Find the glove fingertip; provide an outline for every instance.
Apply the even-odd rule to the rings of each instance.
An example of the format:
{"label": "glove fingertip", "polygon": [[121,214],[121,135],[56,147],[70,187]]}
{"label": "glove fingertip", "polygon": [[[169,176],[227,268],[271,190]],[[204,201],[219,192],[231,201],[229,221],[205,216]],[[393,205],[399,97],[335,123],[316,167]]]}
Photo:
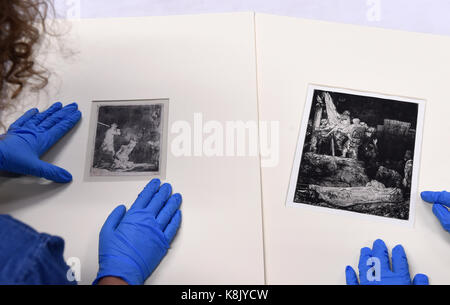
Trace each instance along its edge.
{"label": "glove fingertip", "polygon": [[60,179],[61,177],[60,182],[63,183],[68,183],[72,181],[73,180],[73,176],[68,171],[64,170],[62,170],[60,174]]}
{"label": "glove fingertip", "polygon": [[358,282],[357,276],[355,271],[351,266],[347,266],[345,270],[346,277],[346,281],[347,285],[356,285],[360,284]]}
{"label": "glove fingertip", "polygon": [[395,253],[399,255],[406,255],[405,251],[402,245],[400,244],[398,245],[397,245],[393,248],[392,252],[393,252],[394,255]]}
{"label": "glove fingertip", "polygon": [[[62,123],[66,123],[65,124],[65,128],[60,129],[63,131],[63,135],[64,134],[74,127],[81,119],[82,117],[82,113],[78,110],[76,111],[68,117],[67,118],[66,120],[62,121]],[[62,128],[64,125],[61,125]],[[57,124],[56,126],[58,126]]]}
{"label": "glove fingertip", "polygon": [[78,109],[74,114],[73,113],[69,119],[70,125],[70,129],[74,127],[81,119],[82,118],[82,114]]}
{"label": "glove fingertip", "polygon": [[154,194],[158,191],[160,187],[160,183],[161,183],[159,179],[152,179],[144,188],[139,195],[140,196],[146,195],[150,195],[149,200],[153,197]]}
{"label": "glove fingertip", "polygon": [[29,174],[39,177],[58,183],[70,183],[73,179],[72,175],[66,170],[62,168],[46,162],[37,159],[36,164],[37,165]]}
{"label": "glove fingertip", "polygon": [[439,218],[441,218],[447,214],[445,213],[449,213],[448,209],[442,205],[437,203],[435,203],[432,209],[434,214]]}
{"label": "glove fingertip", "polygon": [[164,232],[165,236],[169,243],[171,243],[173,240],[181,224],[182,216],[182,214],[180,210],[176,210],[178,211],[176,212],[167,226]]}
{"label": "glove fingertip", "polygon": [[445,206],[435,203],[437,204],[434,204],[432,209],[435,216],[437,217],[444,229],[448,231],[448,229],[450,226],[450,212]]}
{"label": "glove fingertip", "polygon": [[161,181],[159,178],[153,178],[150,182],[150,183],[154,183],[160,185]]}
{"label": "glove fingertip", "polygon": [[163,190],[166,194],[170,195],[172,192],[172,187],[170,183],[165,183],[161,186],[160,191]]}
{"label": "glove fingertip", "polygon": [[67,105],[63,108],[69,109],[70,108],[78,109],[78,104],[75,102],[72,103]]}
{"label": "glove fingertip", "polygon": [[81,118],[82,116],[82,112],[79,110],[77,110],[74,114],[73,116],[74,120],[74,121],[78,122]]}
{"label": "glove fingertip", "polygon": [[49,110],[57,110],[62,109],[62,105],[63,106],[61,102],[55,102],[55,103],[51,105],[48,109]]}
{"label": "glove fingertip", "polygon": [[117,210],[117,213],[124,214],[122,213],[126,212],[126,206],[123,204],[121,204],[114,209]]}
{"label": "glove fingertip", "polygon": [[362,256],[371,256],[372,251],[373,250],[368,247],[363,247],[362,249],[361,247],[360,254]]}
{"label": "glove fingertip", "polygon": [[174,197],[176,199],[177,203],[183,202],[182,201],[182,195],[180,193],[176,193],[171,196]]}
{"label": "glove fingertip", "polygon": [[372,250],[377,249],[387,249],[387,247],[385,243],[382,239],[378,239],[374,241],[373,245]]}
{"label": "glove fingertip", "polygon": [[126,209],[125,205],[121,204],[122,205],[117,206],[110,214],[106,220],[104,226],[105,227],[111,230],[114,230],[118,225],[125,214],[126,213]]}
{"label": "glove fingertip", "polygon": [[49,180],[53,181],[57,183],[69,183],[73,180],[73,176],[67,170],[54,166],[49,166],[45,169],[44,170],[43,177]]}
{"label": "glove fingertip", "polygon": [[144,189],[144,190],[148,190],[150,189],[153,193],[153,191],[158,190],[161,184],[161,183],[160,179],[156,178],[154,178],[148,183]]}
{"label": "glove fingertip", "polygon": [[425,201],[429,203],[434,203],[437,199],[440,193],[440,192],[427,191],[423,191],[422,193],[421,191],[421,197],[423,201]]}
{"label": "glove fingertip", "polygon": [[393,248],[392,253],[392,271],[395,272],[409,272],[408,260],[407,259],[406,253],[402,245],[397,245]]}
{"label": "glove fingertip", "polygon": [[423,274],[416,274],[416,275],[413,280],[413,285],[429,285],[429,279],[427,275]]}

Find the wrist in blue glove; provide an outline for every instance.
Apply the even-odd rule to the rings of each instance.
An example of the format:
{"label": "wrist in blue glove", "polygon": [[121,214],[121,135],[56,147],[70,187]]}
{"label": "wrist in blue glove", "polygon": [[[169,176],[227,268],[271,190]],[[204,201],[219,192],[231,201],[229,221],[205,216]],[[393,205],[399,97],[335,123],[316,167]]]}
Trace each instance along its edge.
{"label": "wrist in blue glove", "polygon": [[385,244],[382,240],[378,239],[373,244],[372,249],[366,247],[361,249],[360,258],[358,267],[359,271],[359,282],[355,271],[351,266],[347,266],[345,272],[347,285],[412,285],[429,285],[428,277],[423,274],[417,274],[412,282],[411,281],[407,259],[404,249],[401,245],[397,245],[392,251],[392,268],[391,270],[388,250]]}
{"label": "wrist in blue glove", "polygon": [[182,199],[180,194],[171,195],[172,191],[170,184],[164,184],[160,187],[160,179],[153,179],[139,195],[129,211],[122,205],[116,208],[110,215],[101,229],[99,244],[99,272],[93,284],[97,284],[100,279],[108,276],[121,278],[129,284],[139,285],[144,283],[165,256],[176,233],[181,223],[181,213],[179,209]]}
{"label": "wrist in blue glove", "polygon": [[19,174],[30,175],[44,178],[59,183],[66,183],[71,181],[72,177],[70,173],[63,169],[40,160],[40,157],[46,152],[71,129],[72,129],[81,118],[81,114],[76,103],[71,104],[63,108],[61,103],[55,103],[48,109],[41,113],[35,108],[28,111],[8,128],[8,132],[4,135],[0,136],[0,170]]}
{"label": "wrist in blue glove", "polygon": [[440,222],[442,226],[446,231],[450,233],[450,212],[448,208],[450,208],[450,193],[445,191],[439,192],[434,192],[426,191],[421,193],[421,196],[424,201],[431,203],[433,203],[433,209],[432,207],[433,212]]}

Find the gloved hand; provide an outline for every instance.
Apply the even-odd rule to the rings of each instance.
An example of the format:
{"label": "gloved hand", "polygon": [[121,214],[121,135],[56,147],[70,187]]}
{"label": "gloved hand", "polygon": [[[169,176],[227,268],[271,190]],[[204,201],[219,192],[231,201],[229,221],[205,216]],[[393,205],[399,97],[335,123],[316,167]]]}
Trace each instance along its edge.
{"label": "gloved hand", "polygon": [[[401,245],[397,245],[392,251],[392,270],[390,266],[388,249],[383,241],[379,239],[373,243],[373,248],[371,249],[367,247],[361,249],[360,259],[358,264],[360,283],[362,285],[411,285],[411,280],[408,263],[405,252]],[[354,270],[351,266],[347,266],[345,272],[347,285],[357,285],[359,284],[357,276]],[[429,285],[428,277],[423,274],[416,274],[412,283],[414,285]]]}
{"label": "gloved hand", "polygon": [[97,284],[100,279],[107,276],[118,277],[130,284],[136,285],[143,284],[155,269],[166,254],[173,239],[181,223],[181,213],[179,209],[182,199],[180,194],[171,195],[172,189],[170,184],[165,184],[160,187],[160,179],[153,179],[140,194],[128,212],[123,204],[116,208],[107,219],[100,232],[99,249],[99,271],[96,279],[93,284]]}
{"label": "gloved hand", "polygon": [[439,192],[434,192],[426,191],[421,193],[421,196],[424,201],[431,203],[433,203],[433,209],[432,207],[433,212],[438,219],[445,230],[450,233],[450,211],[447,209],[450,208],[450,193],[445,191]]}
{"label": "gloved hand", "polygon": [[8,132],[4,135],[0,136],[0,170],[20,174],[31,175],[45,178],[60,183],[66,183],[71,181],[72,177],[70,173],[63,169],[40,160],[40,157],[47,151],[71,129],[81,119],[81,114],[76,103],[68,105],[63,108],[60,102],[54,104],[45,111],[41,113],[35,108],[28,111],[9,127]]}

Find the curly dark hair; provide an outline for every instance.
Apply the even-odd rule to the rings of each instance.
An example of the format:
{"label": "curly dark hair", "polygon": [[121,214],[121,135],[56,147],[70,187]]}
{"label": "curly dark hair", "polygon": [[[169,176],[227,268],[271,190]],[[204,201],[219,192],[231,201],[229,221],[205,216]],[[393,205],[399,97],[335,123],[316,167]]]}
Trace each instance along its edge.
{"label": "curly dark hair", "polygon": [[48,81],[48,72],[43,68],[39,67],[35,60],[35,51],[41,39],[43,33],[48,33],[45,23],[49,10],[53,8],[53,4],[47,0],[0,0],[0,109],[5,108],[8,103],[2,99],[15,99],[22,91],[25,86],[30,85],[35,89],[40,89],[46,86]]}

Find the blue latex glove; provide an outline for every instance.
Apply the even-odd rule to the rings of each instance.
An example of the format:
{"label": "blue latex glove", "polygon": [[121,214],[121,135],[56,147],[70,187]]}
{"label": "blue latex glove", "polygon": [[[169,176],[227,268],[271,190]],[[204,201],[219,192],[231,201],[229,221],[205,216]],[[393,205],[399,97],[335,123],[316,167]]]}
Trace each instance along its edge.
{"label": "blue latex glove", "polygon": [[[411,285],[411,280],[407,258],[404,250],[401,245],[397,245],[392,251],[392,270],[390,266],[388,249],[383,241],[379,239],[373,243],[373,248],[371,249],[367,247],[361,249],[359,264],[359,276],[361,285]],[[351,266],[347,266],[345,272],[347,285],[359,285],[358,278],[355,271]],[[416,274],[412,283],[414,285],[429,285],[428,277],[423,274]],[[378,261],[379,263],[378,267],[379,273],[376,273],[377,268],[375,267],[369,272],[372,267],[377,265],[378,263],[373,261]]]}
{"label": "blue latex glove", "polygon": [[8,132],[4,135],[0,136],[0,170],[20,174],[30,175],[45,178],[60,183],[66,183],[72,180],[71,174],[62,168],[53,165],[40,160],[40,157],[47,151],[71,129],[81,119],[81,114],[76,103],[70,104],[63,108],[61,103],[55,103],[45,111],[41,113],[35,108],[28,111],[9,127]]}
{"label": "blue latex glove", "polygon": [[97,284],[100,279],[107,276],[119,277],[129,284],[138,285],[144,283],[165,256],[174,237],[181,223],[181,213],[179,209],[182,199],[180,194],[171,195],[172,189],[170,184],[165,184],[160,187],[160,179],[153,179],[140,194],[128,212],[123,204],[116,208],[110,215],[101,229],[99,244],[99,262],[100,268],[96,279],[93,284]]}
{"label": "blue latex glove", "polygon": [[438,219],[445,230],[450,233],[450,211],[447,209],[450,208],[450,193],[445,191],[439,192],[434,192],[426,191],[421,193],[421,196],[424,201],[431,203],[433,203],[433,209],[432,207],[433,212]]}

